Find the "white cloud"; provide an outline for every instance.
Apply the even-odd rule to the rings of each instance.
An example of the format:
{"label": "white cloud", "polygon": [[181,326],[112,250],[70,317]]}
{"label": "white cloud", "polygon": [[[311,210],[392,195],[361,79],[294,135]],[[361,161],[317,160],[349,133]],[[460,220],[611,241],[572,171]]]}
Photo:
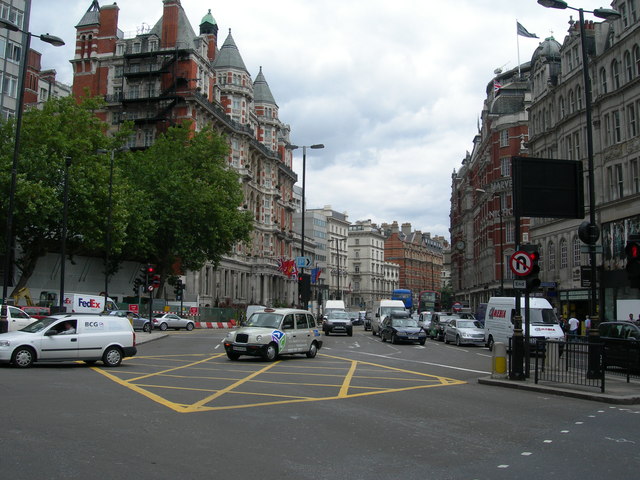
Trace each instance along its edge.
{"label": "white cloud", "polygon": [[[471,149],[486,89],[496,67],[516,68],[518,61],[516,19],[542,38],[552,35],[562,43],[571,12],[543,8],[534,0],[397,0],[393,1],[295,0],[224,2],[181,0],[195,31],[209,8],[220,28],[218,45],[222,45],[229,27],[253,79],[261,66],[279,107],[281,121],[291,125],[293,142],[300,145],[325,143],[325,150],[307,150],[307,208],[317,208],[330,204],[336,211],[347,212],[351,221],[370,218],[377,222],[410,222],[415,229],[448,237],[451,173],[459,167],[466,151]],[[32,47],[43,53],[42,68],[56,68],[61,81],[72,82],[70,63],[75,47],[75,27],[92,0],[33,0],[30,30],[34,33],[47,32],[64,38],[68,45],[60,50],[35,40]],[[119,27],[124,31],[133,32],[144,23],[154,25],[162,14],[162,0],[146,0],[142,2],[120,2]],[[539,41],[519,37],[521,64],[529,60]],[[579,0],[584,9],[600,8],[601,2]],[[295,166],[301,180],[301,150],[297,150]]]}

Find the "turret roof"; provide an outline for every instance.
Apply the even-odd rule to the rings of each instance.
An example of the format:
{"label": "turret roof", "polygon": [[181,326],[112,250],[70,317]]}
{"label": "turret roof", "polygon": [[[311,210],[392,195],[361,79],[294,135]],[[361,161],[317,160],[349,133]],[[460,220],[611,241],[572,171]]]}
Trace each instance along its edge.
{"label": "turret roof", "polygon": [[260,70],[254,82],[254,103],[265,103],[270,104],[277,105],[267,82],[262,72],[262,67],[260,67]]}
{"label": "turret roof", "polygon": [[248,71],[245,65],[233,38],[231,34],[231,29],[229,29],[229,33],[218,53],[212,65],[215,68],[233,68],[242,70],[248,73]]}
{"label": "turret roof", "polygon": [[94,25],[99,23],[100,11],[100,7],[97,0],[93,0],[90,6],[82,18],[76,26],[76,28],[83,26]]}

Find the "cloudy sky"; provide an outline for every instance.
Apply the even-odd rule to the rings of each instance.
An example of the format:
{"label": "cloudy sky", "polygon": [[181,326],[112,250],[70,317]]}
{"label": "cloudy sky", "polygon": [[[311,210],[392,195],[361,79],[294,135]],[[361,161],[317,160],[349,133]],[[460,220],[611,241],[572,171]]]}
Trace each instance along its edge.
{"label": "cloudy sky", "polygon": [[[540,40],[516,37],[516,20],[542,39],[552,35],[561,43],[567,30],[570,15],[577,19],[577,12],[548,9],[537,4],[536,0],[382,0],[246,0],[240,1],[186,0],[180,1],[195,31],[209,8],[219,27],[219,48],[230,30],[253,79],[261,67],[280,110],[280,119],[291,126],[291,141],[298,145],[325,144],[324,150],[307,150],[306,188],[308,209],[330,205],[335,210],[347,213],[350,221],[369,219],[375,222],[411,222],[413,229],[448,237],[451,177],[472,145],[487,86],[496,68],[511,69],[529,60]],[[69,60],[74,55],[76,25],[91,4],[91,0],[32,0],[30,31],[35,34],[48,33],[64,38],[68,45],[57,49],[34,39],[31,47],[43,53],[42,68],[56,68],[59,80],[71,84],[72,76]],[[134,34],[138,29],[154,25],[162,15],[163,0],[120,1],[119,26],[126,34]],[[587,9],[610,6],[608,1],[576,0],[575,5]],[[302,151],[297,149],[294,167],[301,179]],[[99,1],[102,6],[112,1]]]}

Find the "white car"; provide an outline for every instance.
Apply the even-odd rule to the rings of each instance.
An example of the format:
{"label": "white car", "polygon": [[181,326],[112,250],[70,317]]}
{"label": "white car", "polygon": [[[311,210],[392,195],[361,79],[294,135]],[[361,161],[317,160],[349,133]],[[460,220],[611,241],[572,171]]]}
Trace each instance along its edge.
{"label": "white car", "polygon": [[160,330],[165,331],[169,328],[180,329],[184,328],[189,331],[193,330],[196,324],[191,320],[184,319],[176,314],[170,313],[164,313],[162,314],[155,314],[152,319],[153,323],[153,327]]}
{"label": "white car", "polygon": [[274,309],[269,308],[253,313],[242,328],[228,333],[224,340],[224,347],[229,360],[237,360],[241,355],[260,356],[269,361],[275,360],[279,355],[292,354],[305,354],[309,358],[314,358],[322,346],[321,333],[312,314],[306,310],[290,309]]}
{"label": "white car", "polygon": [[481,324],[477,320],[465,319],[453,319],[444,328],[444,343],[455,342],[456,345],[468,344],[484,345],[484,330]]}

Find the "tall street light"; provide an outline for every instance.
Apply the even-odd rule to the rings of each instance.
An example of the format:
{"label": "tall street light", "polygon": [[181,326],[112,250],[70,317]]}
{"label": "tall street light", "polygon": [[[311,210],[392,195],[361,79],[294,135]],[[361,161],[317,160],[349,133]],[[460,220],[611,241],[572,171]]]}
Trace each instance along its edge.
{"label": "tall street light", "polygon": [[[584,21],[584,9],[571,7],[564,0],[538,0],[539,4],[547,8],[564,9],[570,9],[579,12],[579,22],[582,57],[582,68],[584,85],[587,143],[588,169],[589,212],[588,239],[590,271],[590,315],[593,320],[597,315],[596,297],[597,293],[596,255],[595,244],[599,237],[600,233],[596,223],[594,163],[592,119],[592,106],[591,85],[588,67],[588,59]],[[620,13],[612,9],[599,8],[592,11],[585,11],[599,18],[610,20],[620,18]]]}
{"label": "tall street light", "polygon": [[[24,98],[24,85],[27,73],[28,61],[28,52],[30,48],[30,38],[34,36],[45,42],[57,47],[62,46],[65,44],[61,38],[47,34],[35,35],[29,32],[22,30],[16,25],[3,19],[0,19],[0,27],[11,31],[23,33],[23,50],[21,60],[21,69],[18,81],[18,94],[16,107],[15,126],[15,137],[8,206],[5,239],[5,254],[3,288],[2,303],[6,305],[13,255],[13,238],[12,234],[17,175],[18,160],[20,149],[20,137]],[[4,329],[4,324],[0,323],[0,331]],[[29,17],[25,14],[25,19]],[[28,1],[27,7],[30,6]]]}
{"label": "tall street light", "polygon": [[[287,144],[285,149],[291,150],[295,150],[299,148],[303,149],[302,183],[302,204],[301,227],[302,231],[301,240],[301,257],[305,257],[305,189],[306,183],[305,179],[306,175],[306,148],[317,149],[323,149],[325,145],[321,144],[315,144],[308,146],[300,146],[291,144]],[[304,267],[301,268],[301,273],[304,274]]]}

